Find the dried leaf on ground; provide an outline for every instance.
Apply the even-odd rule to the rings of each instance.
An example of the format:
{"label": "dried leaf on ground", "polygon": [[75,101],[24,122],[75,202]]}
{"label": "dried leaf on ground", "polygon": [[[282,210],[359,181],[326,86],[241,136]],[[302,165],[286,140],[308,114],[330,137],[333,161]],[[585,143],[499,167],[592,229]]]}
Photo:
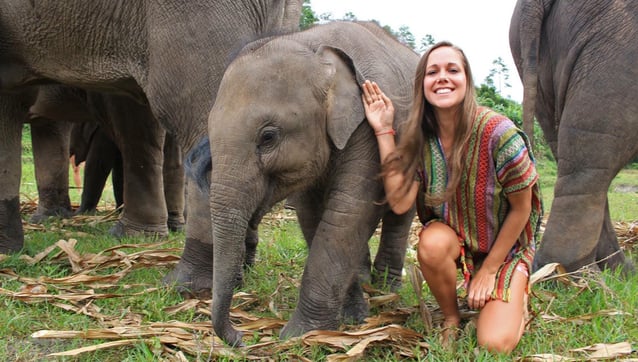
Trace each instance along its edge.
{"label": "dried leaf on ground", "polygon": [[97,351],[98,350],[110,348],[119,347],[136,344],[141,341],[138,339],[127,339],[123,340],[120,340],[109,342],[99,344],[75,349],[67,351],[54,353],[48,355],[54,357],[71,356],[77,356],[84,353]]}
{"label": "dried leaf on ground", "polygon": [[516,359],[516,361],[523,362],[567,362],[578,361],[578,359],[552,354],[534,354],[536,355],[527,356],[520,358]]}
{"label": "dried leaf on ground", "polygon": [[537,354],[516,359],[516,361],[525,362],[560,362],[583,361],[617,360],[620,357],[630,355],[633,351],[631,345],[627,342],[619,342],[621,343],[609,344],[597,344],[571,350],[571,352],[575,352],[584,354],[584,356],[573,357],[563,356],[552,354]]}
{"label": "dried leaf on ground", "polygon": [[631,344],[627,342],[619,342],[621,343],[609,344],[605,344],[601,343],[571,350],[574,352],[584,352],[588,359],[594,359],[598,360],[603,359],[614,359],[622,356],[631,354],[633,352]]}
{"label": "dried leaf on ground", "polygon": [[327,345],[337,349],[346,349],[347,346],[352,346],[370,338],[377,340],[385,340],[393,342],[399,342],[405,345],[417,345],[423,340],[423,336],[419,333],[415,331],[398,325],[393,324],[387,326],[371,329],[355,331],[331,331],[317,330],[308,332],[301,337],[304,344],[309,345]]}
{"label": "dried leaf on ground", "polygon": [[543,320],[548,321],[572,322],[583,323],[597,317],[607,316],[631,315],[628,313],[616,310],[601,310],[601,311],[570,317],[564,317],[558,316],[554,314],[543,314],[542,316]]}

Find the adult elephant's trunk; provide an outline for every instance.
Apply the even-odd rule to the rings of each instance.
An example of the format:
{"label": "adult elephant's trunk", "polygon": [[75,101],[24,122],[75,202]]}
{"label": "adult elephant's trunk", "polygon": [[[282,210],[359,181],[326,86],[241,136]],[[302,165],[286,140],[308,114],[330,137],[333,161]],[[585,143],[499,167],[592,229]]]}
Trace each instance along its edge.
{"label": "adult elephant's trunk", "polygon": [[[259,193],[254,187],[257,181],[249,185],[245,182],[242,183],[235,179],[221,183],[215,181],[216,177],[228,178],[228,173],[215,166],[214,176],[211,185],[211,209],[214,245],[213,250],[213,277],[212,322],[216,335],[230,345],[235,346],[242,346],[242,333],[234,328],[231,323],[229,317],[230,308],[234,289],[240,280],[246,252],[246,235],[250,221],[256,213],[257,206],[255,201],[261,199],[254,196]],[[250,176],[249,180],[256,180]]]}

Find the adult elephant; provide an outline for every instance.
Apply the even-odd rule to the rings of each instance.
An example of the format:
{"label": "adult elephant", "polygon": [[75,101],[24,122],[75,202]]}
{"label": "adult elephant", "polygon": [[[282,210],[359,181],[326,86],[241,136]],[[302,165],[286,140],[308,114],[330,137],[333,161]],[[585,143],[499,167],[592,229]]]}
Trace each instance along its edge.
{"label": "adult elephant", "polygon": [[[75,156],[75,162],[86,161],[81,202],[78,212],[90,212],[95,210],[109,173],[113,170],[113,185],[116,202],[120,205],[124,203],[123,196],[126,187],[127,202],[121,218],[110,231],[118,237],[134,234],[166,235],[169,229],[180,229],[184,222],[184,180],[179,149],[170,135],[166,135],[154,119],[147,106],[136,102],[125,96],[89,91],[67,86],[51,85],[39,87],[37,98],[29,109],[30,117],[53,128],[62,120],[73,122],[69,150],[63,153],[65,162],[69,153]],[[36,175],[49,174],[68,169],[68,165],[54,162],[36,162]],[[39,139],[33,141],[35,161],[52,153],[36,153]],[[123,138],[134,134],[139,141],[129,144],[122,142]],[[61,187],[57,194],[63,194],[68,200],[68,190]],[[155,159],[158,148],[163,152],[163,159]],[[64,186],[68,185],[66,177],[56,182],[65,182]],[[163,141],[153,142],[158,135]],[[43,212],[36,212],[31,220]],[[38,189],[44,188],[38,182]],[[40,192],[40,205],[43,198]],[[144,124],[150,125],[146,127],[139,127]],[[120,150],[124,150],[124,158]]]}
{"label": "adult elephant", "polygon": [[[301,0],[240,0],[196,1],[156,0],[120,2],[103,0],[89,2],[77,0],[63,2],[53,1],[26,2],[14,0],[2,0],[0,4],[0,90],[18,90],[26,86],[48,82],[60,83],[90,90],[123,95],[146,107],[168,132],[174,135],[181,149],[187,153],[206,131],[206,116],[211,107],[229,55],[239,46],[262,35],[297,30],[301,11]],[[20,250],[23,245],[22,230],[16,230],[16,225],[20,225],[18,192],[20,180],[20,134],[18,126],[23,105],[16,94],[4,93],[0,102],[0,174],[0,253]],[[187,206],[204,214],[200,217],[188,217],[194,224],[187,221],[187,241],[182,261],[188,265],[190,245],[210,244],[210,217],[203,199],[189,198]],[[155,121],[147,123],[138,120],[130,126],[135,130],[148,130],[143,136],[123,130],[123,145],[149,141],[155,144],[148,172],[162,173],[160,164],[152,160],[161,160],[161,130]],[[182,281],[190,275],[187,265],[181,270]],[[161,188],[156,193],[161,198]]]}
{"label": "adult elephant", "polygon": [[[257,41],[248,45],[228,67],[209,117],[210,148],[213,173],[200,173],[200,182],[210,177],[210,186],[214,247],[212,317],[215,333],[230,345],[241,345],[242,334],[233,328],[228,317],[233,290],[245,258],[246,240],[254,224],[276,203],[286,198],[295,208],[309,250],[296,309],[281,333],[283,337],[300,335],[309,330],[337,328],[342,318],[361,321],[368,311],[359,282],[371,273],[368,242],[381,218],[383,222],[381,244],[373,266],[375,270],[400,280],[408,233],[414,214],[395,215],[385,203],[376,141],[372,129],[366,124],[359,85],[366,79],[376,80],[396,104],[397,120],[405,120],[411,98],[414,74],[419,57],[415,52],[401,44],[373,23],[335,22],[311,28],[303,32]],[[209,265],[210,259],[201,258],[203,269]]]}
{"label": "adult elephant", "polygon": [[638,43],[633,40],[638,38],[638,1],[583,0],[579,1],[551,0],[519,0],[512,16],[510,31],[510,47],[524,86],[524,123],[530,126],[525,130],[530,134],[533,117],[537,118],[557,162],[558,170],[554,199],[544,235],[534,263],[536,268],[551,262],[559,262],[571,271],[589,264],[631,271],[633,267],[620,250],[610,217],[607,194],[611,181],[624,166],[638,154],[638,68],[634,62],[638,57]]}

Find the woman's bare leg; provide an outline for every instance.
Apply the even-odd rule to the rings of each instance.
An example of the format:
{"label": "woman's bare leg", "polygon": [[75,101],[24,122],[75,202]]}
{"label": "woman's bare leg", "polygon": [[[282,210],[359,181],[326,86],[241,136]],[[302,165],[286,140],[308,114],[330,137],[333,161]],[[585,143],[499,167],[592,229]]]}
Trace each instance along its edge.
{"label": "woman's bare leg", "polygon": [[443,327],[457,327],[460,322],[460,315],[457,302],[456,284],[457,280],[457,270],[456,261],[460,255],[460,247],[457,235],[449,226],[439,222],[432,222],[422,229],[419,236],[419,242],[417,254],[422,273],[444,316],[444,320]]}
{"label": "woman's bare leg", "polygon": [[479,345],[484,347],[493,352],[502,353],[510,353],[517,345],[524,331],[526,321],[525,320],[527,305],[527,292],[528,274],[516,269],[512,278],[510,289],[511,287],[510,301],[506,302],[499,300],[492,300],[488,302],[481,311],[477,323],[477,340]]}

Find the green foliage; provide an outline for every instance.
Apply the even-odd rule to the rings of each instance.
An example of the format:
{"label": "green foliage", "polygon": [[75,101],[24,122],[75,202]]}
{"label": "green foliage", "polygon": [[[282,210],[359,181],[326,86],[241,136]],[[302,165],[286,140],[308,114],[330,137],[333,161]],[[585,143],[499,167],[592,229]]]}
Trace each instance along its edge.
{"label": "green foliage", "polygon": [[482,84],[476,89],[477,99],[479,104],[486,106],[506,116],[510,119],[520,128],[522,128],[522,106],[518,103],[510,99],[504,98],[497,92],[496,88],[487,84]]}
{"label": "green foliage", "polygon": [[300,20],[300,30],[304,30],[310,27],[319,20],[316,15],[312,9],[310,5],[310,0],[304,0],[302,7],[302,14]]}
{"label": "green foliage", "polygon": [[37,187],[35,183],[35,173],[33,165],[33,151],[31,141],[30,125],[28,123],[23,125],[22,140],[21,138],[22,160],[23,166],[21,172],[22,177],[20,190],[22,194],[31,195],[37,194]]}
{"label": "green foliage", "polygon": [[32,163],[33,152],[31,144],[31,137],[30,124],[27,123],[23,125],[23,129],[21,142],[22,144],[22,154],[23,160],[30,160]]}

